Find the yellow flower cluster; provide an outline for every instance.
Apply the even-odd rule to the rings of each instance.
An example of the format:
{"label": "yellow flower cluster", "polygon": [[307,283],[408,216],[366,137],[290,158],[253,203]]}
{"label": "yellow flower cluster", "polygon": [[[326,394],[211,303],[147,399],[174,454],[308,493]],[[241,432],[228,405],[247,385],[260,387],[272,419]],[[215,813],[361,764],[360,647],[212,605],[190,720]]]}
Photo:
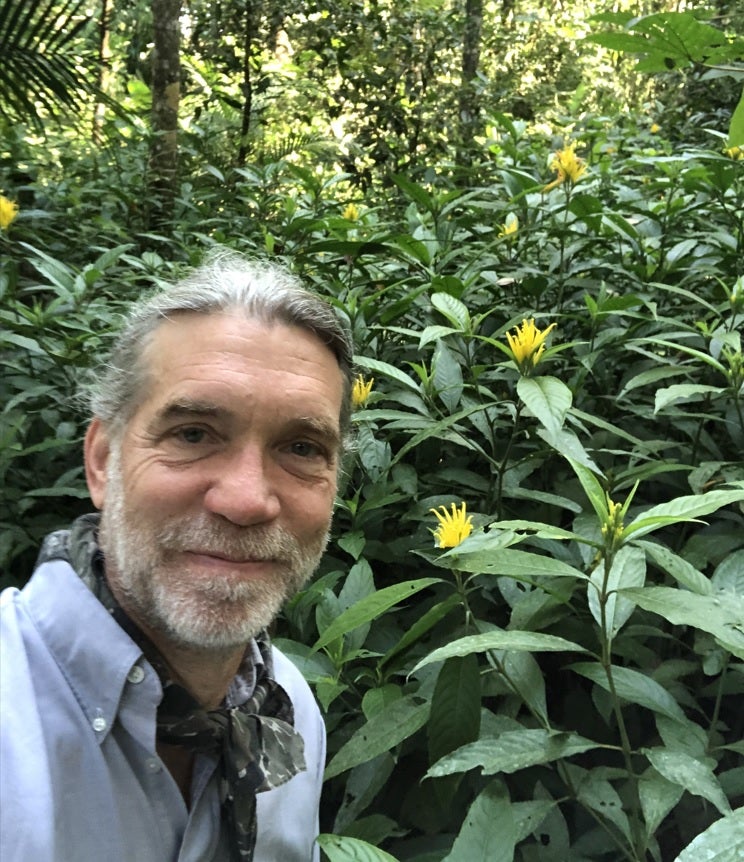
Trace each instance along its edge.
{"label": "yellow flower cluster", "polygon": [[507,217],[505,221],[501,226],[498,235],[499,238],[513,238],[518,231],[519,225],[517,217],[511,212]]}
{"label": "yellow flower cluster", "polygon": [[439,548],[452,548],[458,545],[471,534],[473,528],[472,521],[472,516],[468,516],[466,512],[466,504],[464,501],[459,509],[455,503],[451,503],[451,512],[443,505],[435,509],[429,509],[438,519],[439,525],[431,531]]}
{"label": "yellow flower cluster", "polygon": [[18,213],[18,205],[4,196],[0,194],[0,229],[7,230],[10,225],[15,219]]}
{"label": "yellow flower cluster", "polygon": [[722,152],[727,156],[735,160],[744,160],[744,146],[733,146],[735,147],[725,148]]}
{"label": "yellow flower cluster", "polygon": [[349,203],[343,211],[342,216],[345,220],[352,221],[357,221],[359,217],[359,211],[357,206],[353,203]]}
{"label": "yellow flower cluster", "polygon": [[556,325],[555,323],[550,324],[545,330],[540,330],[535,326],[534,318],[528,319],[523,319],[521,326],[516,326],[514,334],[507,332],[506,337],[513,359],[519,370],[524,376],[529,376],[539,362],[545,349],[545,340],[547,336]]}
{"label": "yellow flower cluster", "polygon": [[575,154],[576,143],[572,142],[560,150],[555,153],[550,165],[551,170],[558,173],[555,180],[544,187],[543,192],[547,192],[560,185],[568,181],[571,185],[575,184],[578,180],[586,171],[586,162]]}
{"label": "yellow flower cluster", "polygon": [[353,384],[351,393],[352,403],[355,409],[363,407],[366,403],[372,390],[374,382],[374,378],[370,378],[367,382],[361,374],[358,374]]}

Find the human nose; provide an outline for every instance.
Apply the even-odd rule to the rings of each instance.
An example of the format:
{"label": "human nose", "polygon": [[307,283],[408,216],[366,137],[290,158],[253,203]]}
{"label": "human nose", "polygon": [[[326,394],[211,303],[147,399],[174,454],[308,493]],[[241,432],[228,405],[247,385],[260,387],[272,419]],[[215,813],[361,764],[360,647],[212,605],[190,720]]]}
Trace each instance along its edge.
{"label": "human nose", "polygon": [[264,458],[258,447],[244,447],[220,463],[217,473],[213,476],[204,497],[204,505],[209,512],[223,517],[235,524],[242,526],[249,526],[269,522],[279,515],[280,503]]}

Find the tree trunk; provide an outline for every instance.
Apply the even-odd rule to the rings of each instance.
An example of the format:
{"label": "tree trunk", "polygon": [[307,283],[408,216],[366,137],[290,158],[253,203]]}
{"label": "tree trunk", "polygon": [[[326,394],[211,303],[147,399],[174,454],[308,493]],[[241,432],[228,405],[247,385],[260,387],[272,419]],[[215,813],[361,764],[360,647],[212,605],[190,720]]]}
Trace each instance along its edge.
{"label": "tree trunk", "polygon": [[253,45],[255,29],[254,12],[254,5],[251,0],[247,0],[245,8],[245,23],[243,53],[242,85],[243,103],[240,142],[238,156],[238,166],[244,166],[249,149],[249,139],[253,101],[252,65]]}
{"label": "tree trunk", "polygon": [[[98,88],[101,93],[107,93],[111,76],[110,24],[111,16],[111,6],[109,0],[102,0],[100,22],[98,29]],[[102,140],[102,129],[105,110],[105,105],[99,96],[96,101],[94,112],[92,131],[92,136],[94,144],[100,144]]]}
{"label": "tree trunk", "polygon": [[473,87],[473,81],[477,74],[479,63],[483,14],[483,0],[466,0],[465,7],[465,24],[463,40],[462,63],[462,74],[459,104],[459,140],[465,151],[472,143],[477,123],[479,110],[477,96]]}
{"label": "tree trunk", "polygon": [[177,186],[178,149],[177,144],[177,133],[180,92],[180,24],[181,0],[151,0],[154,35],[154,47],[152,58],[152,135],[150,150],[148,189],[148,220],[150,229],[167,230],[172,223]]}

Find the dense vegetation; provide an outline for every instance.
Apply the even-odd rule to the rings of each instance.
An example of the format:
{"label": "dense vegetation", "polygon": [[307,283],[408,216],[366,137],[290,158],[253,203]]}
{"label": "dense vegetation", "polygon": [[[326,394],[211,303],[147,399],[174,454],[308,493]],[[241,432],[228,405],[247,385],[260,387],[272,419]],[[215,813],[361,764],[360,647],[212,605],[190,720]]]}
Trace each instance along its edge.
{"label": "dense vegetation", "polygon": [[[0,559],[3,586],[20,584],[29,574],[40,537],[88,508],[78,451],[84,418],[73,397],[81,376],[101,358],[125,302],[195,262],[214,244],[280,257],[334,303],[354,331],[358,368],[355,451],[344,468],[330,552],[315,580],[288,607],[276,637],[314,686],[329,728],[329,756],[320,841],[330,861],[399,859],[420,862],[738,861],[744,853],[744,506],[744,149],[744,121],[738,112],[742,52],[732,36],[742,24],[725,2],[679,17],[589,19],[592,5],[517,2],[481,6],[480,63],[468,79],[459,51],[471,36],[475,5],[360,3],[275,12],[270,5],[191,6],[183,69],[178,175],[168,220],[153,219],[147,59],[149,16],[129,2],[109,22],[108,80],[82,93],[74,72],[96,55],[80,4],[69,5],[71,39],[58,45],[78,58],[45,101],[28,106],[8,67],[0,80],[4,141],[0,153],[1,436]],[[246,56],[254,101],[245,120]],[[617,50],[641,53],[640,73]],[[0,45],[11,30],[0,13]]]}

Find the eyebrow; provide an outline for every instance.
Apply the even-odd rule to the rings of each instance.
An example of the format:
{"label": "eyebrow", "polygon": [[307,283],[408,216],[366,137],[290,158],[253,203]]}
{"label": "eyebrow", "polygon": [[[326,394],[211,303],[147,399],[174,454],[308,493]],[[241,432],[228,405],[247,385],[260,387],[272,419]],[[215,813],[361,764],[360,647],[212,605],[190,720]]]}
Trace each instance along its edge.
{"label": "eyebrow", "polygon": [[[234,412],[213,402],[199,399],[183,398],[168,403],[155,415],[154,424],[161,424],[174,421],[202,419],[207,418],[229,421],[235,418]],[[327,420],[323,417],[309,416],[292,418],[287,424],[287,430],[291,433],[312,433],[322,438],[329,447],[337,451],[341,450],[341,438],[340,431],[336,423]]]}
{"label": "eyebrow", "polygon": [[233,416],[232,412],[211,402],[187,398],[177,400],[166,404],[158,411],[155,417],[155,422],[165,422],[182,419],[207,418],[229,418]]}

